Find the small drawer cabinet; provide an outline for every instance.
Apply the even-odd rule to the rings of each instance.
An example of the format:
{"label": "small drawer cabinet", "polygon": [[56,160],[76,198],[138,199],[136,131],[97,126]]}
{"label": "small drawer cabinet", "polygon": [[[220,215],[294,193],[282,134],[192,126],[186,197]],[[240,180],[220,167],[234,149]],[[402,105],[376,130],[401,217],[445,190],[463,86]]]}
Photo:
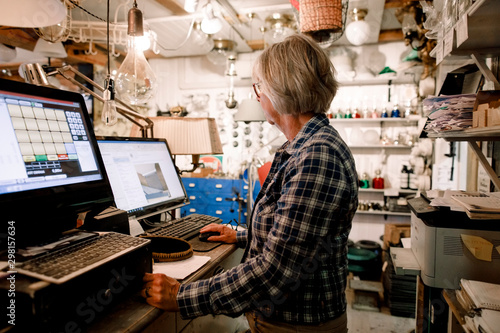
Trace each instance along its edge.
{"label": "small drawer cabinet", "polygon": [[[235,224],[239,221],[240,225],[246,223],[247,213],[247,206],[248,184],[245,180],[241,179],[196,178],[182,178],[183,183],[191,203],[181,208],[181,216],[183,216],[195,213],[209,215],[221,218],[223,223],[230,223]],[[256,184],[254,191],[254,199],[260,189],[260,185]]]}

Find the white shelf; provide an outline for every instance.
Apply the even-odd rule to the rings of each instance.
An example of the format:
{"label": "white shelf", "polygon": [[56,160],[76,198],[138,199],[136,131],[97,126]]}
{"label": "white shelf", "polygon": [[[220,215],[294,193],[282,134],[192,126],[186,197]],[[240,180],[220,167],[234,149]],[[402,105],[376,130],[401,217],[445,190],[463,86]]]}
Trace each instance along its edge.
{"label": "white shelf", "polygon": [[415,84],[413,76],[409,75],[405,75],[401,77],[398,76],[394,77],[385,77],[379,78],[375,77],[371,79],[354,80],[350,81],[345,80],[339,81],[339,86],[356,86],[379,85],[388,85],[391,80],[391,85],[404,84]]}
{"label": "white shelf", "polygon": [[435,133],[428,133],[428,138],[442,138],[448,141],[491,141],[500,140],[500,126],[492,126],[494,127],[471,128],[460,131],[454,131]]}
{"label": "white shelf", "polygon": [[365,215],[373,215],[392,216],[406,216],[410,217],[411,215],[411,213],[401,212],[381,211],[362,211],[358,210],[357,209],[356,214]]}
{"label": "white shelf", "polygon": [[404,123],[413,124],[417,123],[422,118],[419,116],[412,116],[408,118],[399,118],[401,117],[395,118],[334,118],[330,119],[330,124],[344,123],[342,124],[349,123],[353,123],[351,124],[360,123],[392,123],[390,124],[397,123]]}
{"label": "white shelf", "polygon": [[[384,193],[387,191],[391,191],[395,189],[386,189],[363,188],[359,188],[358,190],[359,192],[374,193]],[[399,194],[416,194],[417,192],[417,190],[400,189],[396,189],[397,190]]]}
{"label": "white shelf", "polygon": [[378,144],[374,145],[349,145],[347,146],[351,149],[362,149],[366,148],[373,149],[411,149],[412,147],[413,146],[401,145],[387,145]]}

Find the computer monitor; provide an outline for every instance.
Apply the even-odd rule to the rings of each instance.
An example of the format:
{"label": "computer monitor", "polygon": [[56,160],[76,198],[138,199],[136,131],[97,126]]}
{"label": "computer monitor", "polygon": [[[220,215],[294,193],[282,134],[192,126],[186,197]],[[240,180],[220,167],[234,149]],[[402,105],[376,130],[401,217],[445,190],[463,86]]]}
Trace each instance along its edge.
{"label": "computer monitor", "polygon": [[138,219],[142,219],[163,213],[188,204],[189,200],[181,179],[177,171],[167,143],[164,139],[152,139],[120,137],[98,137],[98,143],[114,196],[116,207],[128,212],[129,216],[133,216]]}
{"label": "computer monitor", "polygon": [[0,195],[1,219],[9,221],[15,226],[16,240],[18,244],[37,242],[43,242],[46,238],[57,237],[63,232],[76,227],[78,213],[88,211],[98,206],[112,204],[112,193],[104,168],[83,96],[77,93],[8,80],[0,79]]}

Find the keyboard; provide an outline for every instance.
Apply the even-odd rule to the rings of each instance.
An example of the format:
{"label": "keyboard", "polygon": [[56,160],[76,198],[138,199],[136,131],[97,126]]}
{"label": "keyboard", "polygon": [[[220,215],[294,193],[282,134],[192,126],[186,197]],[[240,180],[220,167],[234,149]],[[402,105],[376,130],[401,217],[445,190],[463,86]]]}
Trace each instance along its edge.
{"label": "keyboard", "polygon": [[220,218],[202,214],[191,214],[184,217],[173,220],[172,223],[149,229],[142,235],[147,235],[168,236],[180,238],[187,240],[199,234],[201,228],[209,224],[214,223],[220,224],[222,221]]}
{"label": "keyboard", "polygon": [[119,233],[112,232],[96,235],[98,236],[72,245],[66,246],[62,249],[54,251],[20,263],[16,263],[16,270],[25,275],[56,284],[61,284],[127,253],[131,252],[148,244],[150,240],[134,237]]}

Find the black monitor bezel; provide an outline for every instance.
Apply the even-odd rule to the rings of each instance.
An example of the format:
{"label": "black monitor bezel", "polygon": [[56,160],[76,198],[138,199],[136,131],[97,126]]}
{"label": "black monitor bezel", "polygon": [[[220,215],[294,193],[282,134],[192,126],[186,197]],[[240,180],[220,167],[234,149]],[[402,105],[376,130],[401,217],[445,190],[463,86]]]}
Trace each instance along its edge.
{"label": "black monitor bezel", "polygon": [[143,207],[141,211],[127,212],[130,217],[133,216],[137,219],[140,220],[179,208],[189,204],[190,203],[188,194],[187,193],[181,177],[175,163],[174,159],[167,141],[162,138],[149,138],[135,137],[113,136],[96,136],[97,142],[102,141],[115,141],[119,142],[124,141],[147,142],[163,142],[166,146],[175,168],[177,171],[177,177],[185,195],[182,199],[173,200],[168,203],[159,203]]}
{"label": "black monitor bezel", "polygon": [[77,227],[77,218],[80,213],[107,206],[113,203],[113,198],[110,185],[106,174],[104,165],[95,136],[92,123],[83,97],[80,93],[56,89],[51,87],[39,86],[12,80],[0,79],[0,91],[54,100],[76,102],[80,104],[82,110],[82,114],[88,134],[89,141],[93,150],[100,171],[101,179],[97,180],[11,193],[0,194],[0,206],[2,206],[2,217],[5,222],[14,221],[19,242],[25,244],[36,243],[44,239],[56,238],[62,233]]}

